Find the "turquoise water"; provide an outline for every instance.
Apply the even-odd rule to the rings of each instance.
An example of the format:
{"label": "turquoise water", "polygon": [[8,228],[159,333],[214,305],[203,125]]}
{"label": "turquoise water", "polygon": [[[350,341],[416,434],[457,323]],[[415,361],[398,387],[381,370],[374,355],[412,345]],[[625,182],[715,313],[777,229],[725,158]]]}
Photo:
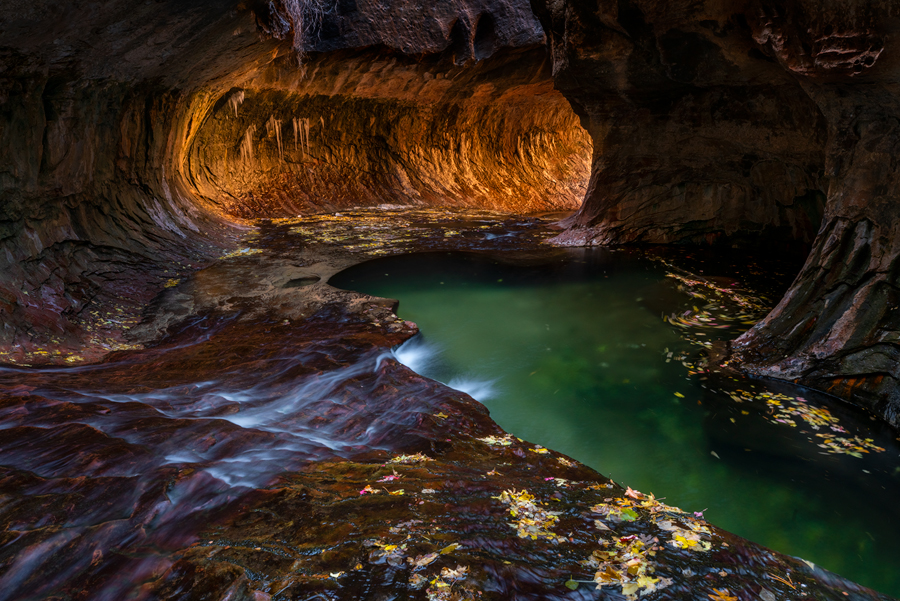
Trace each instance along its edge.
{"label": "turquoise water", "polygon": [[[548,251],[545,255],[430,253],[379,259],[352,268],[332,278],[331,285],[400,300],[399,316],[419,324],[421,335],[397,351],[400,358],[418,372],[465,391],[484,403],[501,427],[522,438],[560,451],[631,487],[666,498],[666,503],[701,512],[714,524],[782,552],[798,556],[887,594],[900,595],[900,531],[895,506],[900,490],[900,450],[891,430],[828,397],[794,386],[710,375],[700,367],[705,339],[736,337],[735,321],[717,320],[708,328],[679,328],[661,318],[665,315],[704,315],[697,302],[664,265],[629,254],[587,249]],[[840,439],[871,439],[871,451],[857,456],[832,453],[819,445],[837,431],[795,418],[795,426],[778,422],[773,397],[737,402],[742,392],[776,395],[782,406],[825,408],[843,431]],[[734,267],[716,267],[712,258],[703,264],[707,275],[733,276]]]}

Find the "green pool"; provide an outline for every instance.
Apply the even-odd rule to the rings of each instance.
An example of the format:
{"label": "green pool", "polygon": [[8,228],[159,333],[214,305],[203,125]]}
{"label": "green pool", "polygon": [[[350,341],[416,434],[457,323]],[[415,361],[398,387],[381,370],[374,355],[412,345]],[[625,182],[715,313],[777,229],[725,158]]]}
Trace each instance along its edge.
{"label": "green pool", "polygon": [[[702,283],[660,261],[635,254],[591,249],[522,254],[426,253],[379,259],[348,269],[330,280],[333,286],[400,300],[399,316],[419,324],[421,335],[395,351],[399,359],[420,373],[468,392],[487,406],[500,426],[517,436],[567,454],[625,485],[666,498],[666,503],[701,512],[714,524],[777,550],[803,558],[887,594],[900,595],[900,520],[896,515],[896,499],[900,498],[900,449],[890,429],[829,397],[788,385],[706,373],[703,358],[710,340],[734,338],[753,321],[740,314],[742,298],[755,298],[729,264],[717,266],[714,254],[704,261]],[[746,296],[728,297],[733,288]]]}

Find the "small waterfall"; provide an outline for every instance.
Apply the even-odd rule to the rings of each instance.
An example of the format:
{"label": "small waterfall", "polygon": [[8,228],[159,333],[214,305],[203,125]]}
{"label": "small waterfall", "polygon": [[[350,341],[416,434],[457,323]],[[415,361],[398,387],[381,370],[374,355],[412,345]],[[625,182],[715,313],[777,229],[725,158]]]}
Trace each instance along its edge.
{"label": "small waterfall", "polygon": [[425,341],[421,335],[417,335],[390,352],[396,360],[420,375],[437,380],[456,390],[464,393],[481,402],[495,397],[498,393],[497,380],[480,377],[470,374],[453,374],[447,382],[447,374],[446,365],[442,365],[440,356],[443,351],[439,345]]}

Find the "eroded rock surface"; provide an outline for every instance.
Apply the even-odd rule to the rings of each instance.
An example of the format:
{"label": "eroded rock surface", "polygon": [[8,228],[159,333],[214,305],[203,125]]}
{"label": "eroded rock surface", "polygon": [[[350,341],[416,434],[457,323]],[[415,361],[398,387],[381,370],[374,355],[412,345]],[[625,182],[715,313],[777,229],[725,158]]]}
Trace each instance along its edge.
{"label": "eroded rock surface", "polygon": [[198,194],[221,206],[226,213],[239,218],[284,217],[317,210],[380,205],[473,206],[522,212],[578,208],[583,196],[589,168],[590,142],[566,100],[553,87],[546,52],[541,45],[526,49],[508,50],[479,62],[454,64],[446,53],[422,59],[386,51],[342,52],[309,58],[300,71],[293,56],[288,55],[239,88],[232,89],[212,110],[191,148],[188,175]]}
{"label": "eroded rock surface", "polygon": [[[462,393],[417,375],[395,361],[389,349],[418,331],[415,325],[396,318],[393,302],[328,287],[327,276],[360,256],[407,250],[403,231],[416,229],[418,249],[499,249],[511,243],[507,237],[485,237],[485,227],[519,228],[519,219],[500,226],[483,214],[396,214],[391,232],[381,232],[374,210],[350,218],[269,221],[244,247],[166,291],[154,307],[155,323],[166,336],[152,348],[115,353],[99,364],[80,367],[0,370],[0,422],[4,435],[0,456],[0,557],[1,599],[381,599],[395,595],[428,600],[651,598],[711,597],[723,599],[888,599],[816,567],[747,542],[652,496],[622,487],[568,457],[502,432],[482,405]],[[515,247],[536,248],[549,231],[531,222]],[[352,219],[367,226],[342,237]]]}
{"label": "eroded rock surface", "polygon": [[247,2],[208,0],[188,3],[87,2],[71,8],[40,1],[25,7],[3,5],[0,42],[3,85],[0,136],[0,242],[3,246],[0,285],[0,343],[5,360],[29,364],[91,361],[128,344],[123,334],[159,289],[231,248],[245,218],[288,215],[370,204],[472,205],[528,211],[577,207],[587,177],[590,142],[564,98],[553,89],[541,26],[525,2],[504,0],[454,1],[427,8],[408,2]]}
{"label": "eroded rock surface", "polygon": [[898,418],[896,293],[898,245],[894,204],[896,139],[898,52],[891,42],[896,30],[897,5],[889,2],[660,2],[646,1],[594,3],[573,1],[533,3],[552,41],[555,81],[587,122],[596,150],[586,202],[556,242],[563,244],[606,244],[638,242],[700,242],[812,249],[808,262],[784,300],[769,317],[735,343],[733,362],[754,373],[806,383],[875,409],[897,426]]}

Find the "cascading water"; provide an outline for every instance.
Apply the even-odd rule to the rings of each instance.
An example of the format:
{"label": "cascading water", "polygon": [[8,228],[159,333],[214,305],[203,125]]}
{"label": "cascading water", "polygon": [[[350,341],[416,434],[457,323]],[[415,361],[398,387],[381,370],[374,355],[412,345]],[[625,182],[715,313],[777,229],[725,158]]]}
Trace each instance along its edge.
{"label": "cascading water", "polygon": [[[598,249],[578,249],[566,255],[529,253],[463,254],[433,253],[383,259],[356,266],[331,279],[332,285],[400,300],[399,316],[417,322],[423,333],[394,351],[399,360],[419,373],[466,391],[485,403],[497,423],[514,435],[563,452],[628,485],[665,496],[669,502],[703,512],[731,530],[779,550],[795,554],[886,590],[900,585],[884,558],[899,557],[891,497],[900,492],[897,443],[886,429],[828,397],[806,389],[709,373],[696,349],[707,349],[714,340],[734,337],[765,314],[766,305],[737,279],[690,274],[658,262]],[[727,274],[722,258],[697,254],[694,262],[708,273]]]}
{"label": "cascading water", "polygon": [[448,379],[441,379],[440,373],[445,370],[439,367],[441,350],[437,344],[426,342],[420,334],[404,343],[392,351],[393,356],[402,364],[408,367],[417,373],[431,377],[445,384],[454,389],[464,393],[479,401],[484,402],[494,397],[497,393],[496,380],[467,375],[454,375]]}

